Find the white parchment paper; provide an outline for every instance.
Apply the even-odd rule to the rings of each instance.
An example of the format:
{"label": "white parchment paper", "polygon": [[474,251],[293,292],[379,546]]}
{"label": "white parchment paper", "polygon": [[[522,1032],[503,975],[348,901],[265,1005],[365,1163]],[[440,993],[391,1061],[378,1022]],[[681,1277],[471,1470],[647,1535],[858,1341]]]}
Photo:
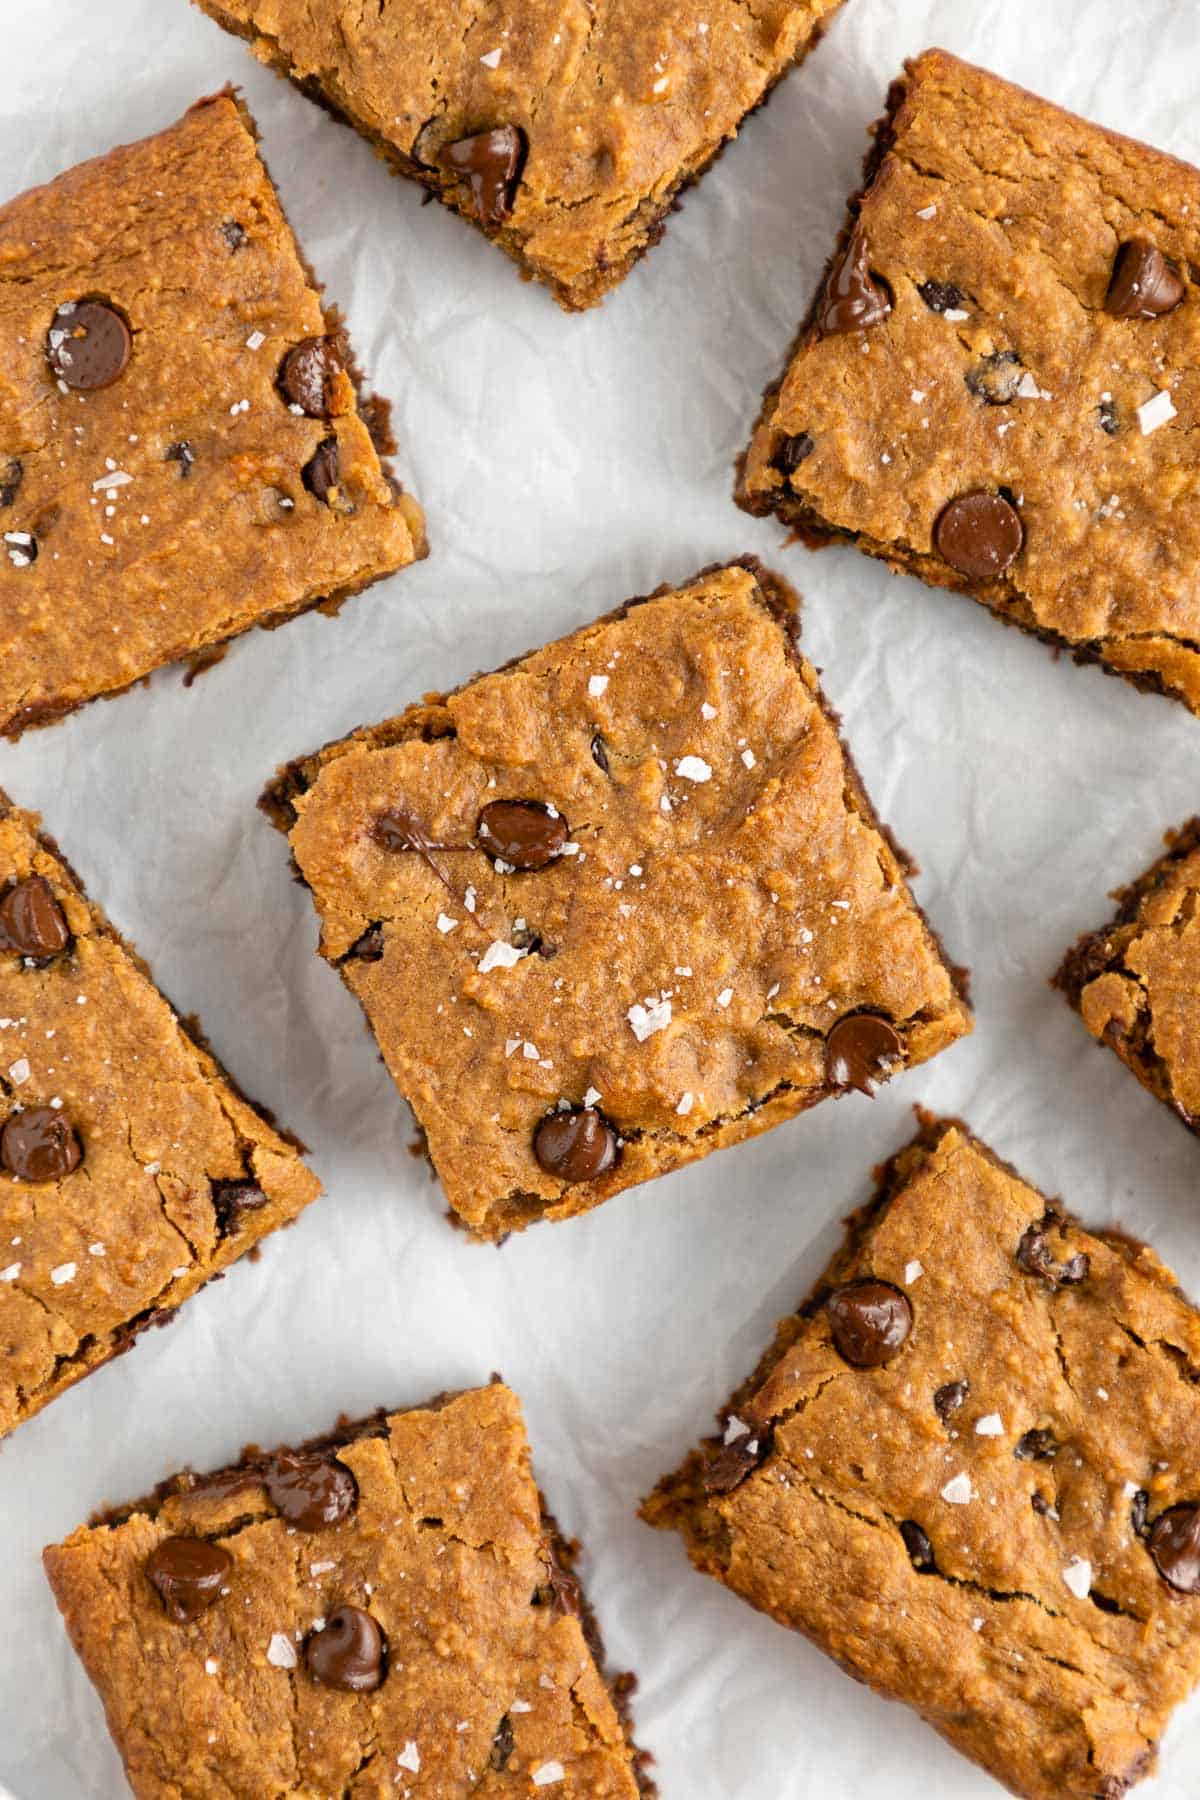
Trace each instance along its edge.
{"label": "white parchment paper", "polygon": [[[816,1652],[688,1569],[679,1543],[636,1522],[636,1501],[692,1442],[824,1263],[877,1162],[910,1134],[912,1103],[958,1112],[1031,1179],[1087,1216],[1145,1234],[1200,1293],[1200,1148],[1085,1032],[1045,980],[1076,933],[1108,916],[1107,890],[1155,856],[1163,830],[1200,808],[1200,724],[1181,709],[1051,655],[963,600],[896,579],[847,549],[811,555],[732,507],[730,468],[821,269],[888,82],[905,56],[938,42],[1100,120],[1200,162],[1195,0],[852,0],[806,68],[787,81],[672,222],[664,243],[598,313],[568,319],[459,222],[389,175],[364,144],[294,93],[180,0],[1,0],[0,188],[5,196],[176,118],[191,100],[231,78],[243,83],[294,224],[330,294],[347,309],[361,361],[395,406],[400,472],[428,508],[431,560],[349,604],[337,622],[312,615],[273,635],[252,634],[188,691],[176,673],[0,751],[0,784],[37,808],[178,1005],[198,1012],[229,1068],[307,1140],[329,1192],[290,1232],[0,1446],[0,1778],[19,1800],[114,1800],[126,1790],[96,1700],[65,1641],[38,1556],[99,1504],[138,1495],[171,1471],[320,1431],[335,1418],[503,1373],[523,1396],[541,1480],[563,1523],[587,1542],[586,1573],[615,1665],[640,1671],[637,1731],[671,1800],[982,1800],[999,1791],[904,1710],[874,1699]],[[869,1102],[853,1096],[567,1225],[538,1228],[498,1252],[470,1245],[443,1222],[440,1193],[407,1148],[413,1130],[347,994],[314,955],[315,919],[254,799],[277,761],[583,623],[619,600],[748,548],[775,564],[806,593],[804,635],[881,812],[924,865],[918,892],[954,954],[974,966],[977,1035]],[[1177,1719],[1146,1800],[1194,1800],[1200,1789],[1200,1702]]]}

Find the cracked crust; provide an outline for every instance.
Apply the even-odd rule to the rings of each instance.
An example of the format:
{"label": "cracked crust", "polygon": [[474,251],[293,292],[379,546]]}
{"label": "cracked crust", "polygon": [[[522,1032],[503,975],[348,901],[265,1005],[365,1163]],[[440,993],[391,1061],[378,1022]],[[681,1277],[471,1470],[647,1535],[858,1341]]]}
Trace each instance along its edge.
{"label": "cracked crust", "polygon": [[1193,1132],[1200,1132],[1200,1064],[1194,1051],[1200,1031],[1200,818],[1194,818],[1167,836],[1168,851],[1132,884],[1115,895],[1120,907],[1110,926],[1083,936],[1068,954],[1054,980],[1096,1039],[1113,1049],[1146,1089],[1169,1106]]}
{"label": "cracked crust", "polygon": [[[0,1371],[0,1436],[129,1345],[147,1326],[167,1324],[180,1304],[276,1228],[292,1221],[320,1192],[320,1184],[299,1158],[298,1146],[241,1095],[202,1041],[154,987],[147,968],[92,903],[51,839],[39,834],[36,816],[18,811],[0,792],[0,891],[35,874],[47,881],[72,933],[68,949],[40,968],[10,952],[0,952],[0,1121],[19,1107],[60,1105],[84,1146],[80,1167],[56,1184],[0,1179],[0,1339],[7,1350]],[[249,1181],[261,1191],[262,1203],[224,1215],[212,1183]]]}
{"label": "cracked crust", "polygon": [[[971,595],[1003,619],[1147,689],[1173,696],[1200,713],[1200,598],[1192,575],[1200,518],[1193,421],[1200,411],[1200,172],[1178,160],[1090,124],[937,49],[909,64],[892,91],[838,248],[860,220],[873,267],[892,290],[891,316],[869,332],[822,338],[811,310],[780,380],[771,386],[739,473],[737,499],[753,514],[775,513],[812,546],[845,538],[898,570]],[[1016,495],[1025,532],[1025,548],[1004,578],[980,584],[955,571],[933,550],[934,524],[949,499],[976,488]],[[1156,320],[1123,320],[1106,314],[1104,302],[1118,246],[1137,235],[1149,237],[1189,280],[1184,304]],[[967,382],[981,358],[1014,353],[1032,394],[988,405]],[[1179,415],[1147,437],[1140,430],[1136,409],[1166,389]],[[965,319],[932,311],[918,291],[928,281],[957,287]],[[783,439],[805,432],[814,448],[789,476],[774,466]]]}
{"label": "cracked crust", "polygon": [[435,17],[395,3],[357,9],[338,0],[197,0],[203,11],[249,43],[254,55],[364,135],[383,159],[479,227],[465,189],[442,171],[438,155],[447,144],[498,125],[521,129],[529,149],[510,218],[482,228],[530,277],[547,285],[563,308],[572,312],[597,304],[661,236],[683,190],[698,179],[780,79],[814,47],[842,0],[714,0],[698,9],[692,0],[672,0],[648,8],[639,0],[508,0],[498,8],[467,0]]}
{"label": "cracked crust", "polygon": [[[1088,1800],[1119,1795],[1155,1765],[1155,1746],[1173,1709],[1200,1680],[1200,1601],[1167,1588],[1136,1531],[1131,1496],[1144,1492],[1151,1517],[1197,1495],[1194,1447],[1200,1422],[1200,1318],[1153,1251],[1118,1232],[1092,1233],[1025,1183],[957,1122],[923,1117],[920,1135],[884,1168],[874,1200],[851,1219],[845,1245],[800,1311],[784,1321],[758,1369],[719,1416],[723,1435],[706,1440],[643,1504],[647,1522],[682,1533],[691,1561],[783,1624],[802,1632],[859,1679],[916,1709],[953,1744],[1026,1800]],[[866,1274],[904,1290],[915,1318],[910,1338],[885,1366],[865,1371],[844,1363],[833,1346],[824,1302],[833,1286]],[[768,1449],[732,1492],[707,1493],[703,1476],[744,1425]],[[1031,1227],[1046,1234],[1055,1263],[1086,1256],[1087,1274],[1054,1287],[1019,1264],[1015,1251]],[[901,1525],[924,1532],[935,1566],[922,1573],[910,1558]],[[933,1395],[950,1383],[969,1384],[959,1409],[940,1417]],[[1055,1450],[1043,1458],[1015,1452],[1028,1431],[1049,1431]],[[1086,1562],[1091,1590],[1082,1599],[1063,1576]],[[972,1498],[956,1505],[942,1491],[965,1474]]]}
{"label": "cracked crust", "polygon": [[[275,383],[287,351],[307,338],[346,334],[300,254],[256,145],[253,122],[236,95],[227,90],[197,104],[169,130],[95,159],[0,207],[0,469],[20,472],[0,488],[0,532],[34,538],[36,558],[9,541],[0,560],[4,623],[0,731],[13,738],[100,696],[114,696],[169,662],[206,666],[225,643],[255,625],[274,626],[313,607],[331,611],[372,582],[426,554],[421,508],[395,488],[372,440],[379,404],[359,395],[353,358],[330,384],[330,417],[314,418],[290,412]],[[65,391],[54,381],[45,354],[46,334],[61,303],[90,296],[102,298],[125,316],[134,334],[129,364],[113,385],[87,393]],[[306,488],[301,472],[329,437],[336,440],[341,482],[327,505]],[[191,462],[168,453],[186,443]]]}
{"label": "cracked crust", "polygon": [[[453,1212],[480,1239],[580,1212],[624,1189],[772,1126],[833,1093],[825,1075],[825,1038],[836,1019],[866,1007],[895,1020],[907,1064],[923,1061],[971,1029],[959,972],[949,967],[905,883],[903,866],[862,791],[812,669],[795,648],[795,595],[750,557],[624,606],[571,636],[283,768],[262,802],[289,842],[322,921],[321,951],[360,1001],[393,1077],[414,1108]],[[560,810],[579,849],[538,874],[503,875],[472,841],[481,805],[502,797],[544,799]],[[597,1180],[569,1185],[541,1169],[531,1150],[536,1125],[562,1099],[579,1106],[590,1091],[624,1141],[618,1162]],[[433,844],[461,846],[423,857],[386,850],[374,832],[379,815],[400,805],[419,818]],[[541,946],[511,967],[479,968],[490,946],[514,937]],[[639,1041],[629,1012],[667,994],[671,1017]],[[712,772],[697,782],[678,772],[686,757]]]}
{"label": "cracked crust", "polygon": [[[573,1553],[540,1503],[516,1395],[498,1382],[389,1416],[381,1412],[302,1447],[305,1452],[332,1450],[354,1476],[359,1499],[349,1520],[312,1532],[290,1528],[255,1477],[271,1460],[256,1449],[213,1477],[180,1476],[137,1505],[122,1508],[44,1551],[46,1569],[72,1640],[98,1691],[137,1800],[186,1794],[194,1800],[275,1800],[282,1795],[394,1796],[405,1770],[419,1764],[418,1788],[438,1800],[526,1795],[536,1771],[557,1762],[563,1774],[551,1791],[580,1800],[637,1800],[641,1761],[621,1722],[629,1678],[605,1685],[585,1606],[577,1613],[557,1600],[553,1571],[568,1571]],[[354,1695],[317,1686],[307,1674],[301,1646],[314,1621],[349,1603],[368,1609],[387,1637],[387,1677],[376,1692]],[[146,1558],[167,1536],[203,1535],[235,1559],[227,1593],[187,1626],[169,1620],[143,1572]],[[288,1670],[266,1654],[277,1633],[297,1647],[298,1666]]]}

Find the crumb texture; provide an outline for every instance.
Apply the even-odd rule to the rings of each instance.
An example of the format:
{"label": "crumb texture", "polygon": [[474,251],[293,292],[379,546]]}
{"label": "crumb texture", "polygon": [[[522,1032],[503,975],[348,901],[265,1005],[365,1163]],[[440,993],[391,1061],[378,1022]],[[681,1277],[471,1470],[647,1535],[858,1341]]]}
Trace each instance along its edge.
{"label": "crumb texture", "polygon": [[468,217],[475,216],[469,187],[446,174],[441,152],[469,136],[500,128],[520,131],[527,153],[506,216],[488,218],[487,231],[570,310],[592,305],[620,281],[658,235],[677,191],[700,172],[812,40],[841,0],[714,0],[699,7],[684,0],[503,0],[496,5],[464,4],[431,10],[392,0],[365,8],[344,0],[200,0],[203,10],[250,42],[256,56],[320,97],[365,134],[388,160]]}
{"label": "crumb texture", "polygon": [[[848,1243],[806,1306],[780,1326],[775,1346],[721,1418],[729,1441],[749,1428],[768,1450],[742,1479],[710,1491],[722,1438],[709,1439],[644,1505],[650,1523],[680,1530],[695,1564],[786,1625],[801,1631],[863,1681],[916,1709],[952,1743],[1026,1800],[1088,1800],[1121,1793],[1154,1765],[1156,1744],[1172,1711],[1200,1678],[1200,1597],[1168,1586],[1149,1551],[1155,1524],[1168,1509],[1197,1502],[1194,1446],[1200,1423],[1200,1319],[1152,1251],[1124,1237],[1091,1235],[1066,1215],[1047,1215],[1047,1202],[954,1123],[929,1122],[918,1142],[892,1162],[878,1200],[854,1221]],[[912,1312],[910,1335],[880,1367],[852,1367],[834,1345],[829,1289],[868,1277],[900,1290]]]}
{"label": "crumb texture", "polygon": [[[297,1529],[281,1516],[262,1480],[204,1479],[46,1549],[45,1563],[70,1636],[100,1694],[137,1800],[354,1796],[428,1795],[434,1800],[547,1793],[583,1800],[637,1800],[635,1757],[577,1616],[556,1602],[546,1574],[551,1554],[518,1403],[509,1389],[495,1383],[433,1408],[397,1413],[336,1450],[336,1463],[353,1476],[354,1508],[334,1524]],[[386,1644],[383,1680],[371,1691],[351,1691],[315,1680],[307,1650],[326,1622],[348,1605],[370,1613]],[[175,1536],[204,1539],[230,1558],[221,1592],[189,1623],[172,1620],[146,1574],[147,1561],[163,1542]]]}
{"label": "crumb texture", "polygon": [[[939,50],[916,59],[894,91],[866,192],[855,208],[871,272],[887,287],[891,311],[867,330],[824,334],[814,311],[780,385],[770,391],[746,461],[740,497],[753,511],[774,511],[818,537],[849,534],[866,550],[931,582],[968,591],[1004,617],[1200,711],[1200,595],[1193,575],[1200,524],[1193,428],[1200,411],[1200,172],[1169,156],[1100,129]],[[966,575],[940,555],[934,529],[949,502],[974,491],[1007,496],[1018,510],[1024,545],[1002,576]],[[1139,239],[1161,254],[1183,298],[1158,317],[1115,316],[1106,303],[1121,247]],[[803,433],[812,448],[789,473],[783,445]]]}
{"label": "crumb texture", "polygon": [[[739,563],[628,607],[467,686],[333,745],[283,775],[293,854],[322,919],[322,950],[361,1001],[394,1078],[415,1109],[452,1207],[479,1236],[495,1237],[545,1215],[560,1217],[791,1115],[830,1093],[825,1039],[842,1016],[865,1008],[891,1020],[897,1065],[925,1060],[969,1029],[970,1015],[852,771],[810,665],[794,651],[790,620],[765,590],[766,574]],[[532,1147],[538,1123],[558,1106],[599,1108],[624,1141],[614,1164],[596,1178],[566,1183],[538,1163]],[[476,827],[485,807],[511,799],[554,807],[562,848],[532,873],[493,859]],[[398,850],[385,820],[401,814],[419,825],[428,853]]]}
{"label": "crumb texture", "polygon": [[[290,351],[337,328],[299,255],[242,108],[226,93],[194,107],[170,130],[87,163],[0,207],[0,589],[3,600],[0,730],[11,735],[136,681],[160,665],[196,655],[249,628],[347,595],[424,551],[420,511],[409,498],[394,496],[358,406],[348,367],[331,372],[310,413],[289,402],[276,381]],[[83,314],[59,310],[99,300],[110,335],[82,345],[71,334]],[[107,345],[112,357],[104,367],[87,366]],[[128,348],[123,364],[114,334],[124,332]]]}
{"label": "crumb texture", "polygon": [[[7,929],[9,897],[30,880],[42,883],[70,938],[59,952],[35,959],[0,946],[0,1343],[0,1436],[88,1372],[129,1346],[141,1328],[164,1321],[183,1300],[277,1226],[290,1222],[321,1190],[297,1153],[232,1087],[210,1054],[189,1035],[138,959],[115,934],[30,817],[4,804],[0,819],[0,915]],[[40,1118],[80,1148],[78,1164],[42,1180],[16,1176],[12,1133]]]}

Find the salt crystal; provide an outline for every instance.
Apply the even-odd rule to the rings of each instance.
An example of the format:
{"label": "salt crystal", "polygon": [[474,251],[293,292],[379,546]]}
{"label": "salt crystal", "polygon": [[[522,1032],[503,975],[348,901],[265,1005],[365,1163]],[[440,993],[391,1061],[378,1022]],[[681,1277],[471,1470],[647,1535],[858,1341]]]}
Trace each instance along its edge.
{"label": "salt crystal", "polygon": [[588,692],[591,697],[599,697],[604,694],[609,684],[609,677],[605,675],[592,675],[588,683]]}
{"label": "salt crystal", "polygon": [[977,1421],[975,1429],[978,1435],[989,1436],[1003,1436],[1004,1427],[1000,1415],[993,1413],[982,1417]]}
{"label": "salt crystal", "polygon": [[675,765],[675,773],[685,779],[701,784],[711,780],[712,768],[701,758],[689,754],[678,760]]}
{"label": "salt crystal", "polygon": [[702,717],[706,720],[713,720],[717,715],[717,708],[707,701],[701,703],[701,711]]}
{"label": "salt crystal", "polygon": [[1150,399],[1137,408],[1137,415],[1142,434],[1146,437],[1178,415],[1169,394],[1164,390],[1160,390]]}
{"label": "salt crystal", "polygon": [[535,1787],[543,1787],[558,1783],[565,1779],[565,1772],[562,1764],[557,1761],[552,1761],[542,1764],[531,1772],[532,1781]]}
{"label": "salt crystal", "polygon": [[68,1283],[75,1279],[77,1271],[77,1265],[74,1261],[61,1264],[51,1270],[51,1280],[55,1286],[60,1286]]}
{"label": "salt crystal", "polygon": [[0,1281],[9,1282],[15,1281],[20,1274],[21,1264],[18,1262],[12,1264],[0,1271]]}
{"label": "salt crystal", "polygon": [[497,967],[510,968],[514,966],[527,955],[527,951],[500,940],[496,940],[491,943],[478,964],[479,973],[486,973]]}
{"label": "salt crystal", "polygon": [[689,1114],[692,1109],[694,1102],[694,1094],[690,1091],[686,1091],[681,1097],[676,1108],[676,1113],[681,1116],[685,1116]]}
{"label": "salt crystal", "polygon": [[482,65],[494,70],[499,66],[502,54],[502,49],[498,47],[493,50],[480,56],[479,60]]}
{"label": "salt crystal", "polygon": [[923,1264],[918,1260],[913,1260],[906,1264],[904,1274],[905,1284],[910,1285],[919,1279],[924,1273]]}
{"label": "salt crystal", "polygon": [[407,1740],[403,1749],[396,1757],[398,1765],[414,1773],[419,1772],[421,1764],[418,1748],[414,1741]]}
{"label": "salt crystal", "polygon": [[443,912],[440,911],[436,922],[438,931],[444,935],[449,933],[456,929],[459,922]]}
{"label": "salt crystal", "polygon": [[29,1079],[31,1071],[29,1061],[24,1058],[19,1058],[10,1066],[8,1071],[11,1081],[16,1085],[21,1085]]}
{"label": "salt crystal", "polygon": [[1086,1599],[1090,1593],[1093,1571],[1089,1561],[1074,1556],[1070,1565],[1062,1572],[1064,1582],[1073,1594],[1081,1600]]}
{"label": "salt crystal", "polygon": [[716,997],[716,1005],[721,1008],[727,1008],[729,1005],[733,996],[733,988],[727,987],[720,991]]}
{"label": "salt crystal", "polygon": [[283,1669],[294,1669],[297,1665],[297,1656],[295,1646],[289,1637],[281,1633],[276,1633],[271,1636],[266,1654],[268,1662],[273,1666]]}
{"label": "salt crystal", "polygon": [[671,1002],[665,998],[644,1006],[636,1003],[628,1009],[627,1017],[636,1038],[641,1043],[670,1023],[672,1015]]}
{"label": "salt crystal", "polygon": [[952,1478],[941,1490],[941,1497],[948,1503],[958,1505],[967,1504],[974,1498],[969,1475],[965,1471]]}

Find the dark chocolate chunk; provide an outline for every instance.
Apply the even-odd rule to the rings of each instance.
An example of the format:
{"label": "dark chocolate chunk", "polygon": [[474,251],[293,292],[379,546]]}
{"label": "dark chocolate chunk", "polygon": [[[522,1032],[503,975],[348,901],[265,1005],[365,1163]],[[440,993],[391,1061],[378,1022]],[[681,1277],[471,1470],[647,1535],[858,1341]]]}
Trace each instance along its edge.
{"label": "dark chocolate chunk", "polygon": [[483,849],[494,860],[500,860],[516,871],[531,872],[543,870],[558,858],[568,840],[568,827],[562,816],[543,802],[530,800],[497,800],[486,805],[479,814],[476,830]]}
{"label": "dark chocolate chunk", "polygon": [[870,1096],[878,1083],[891,1075],[903,1060],[903,1045],[900,1035],[890,1020],[871,1012],[853,1012],[836,1021],[826,1038],[824,1055],[825,1079],[832,1087],[840,1089],[851,1088]]}
{"label": "dark chocolate chunk", "polygon": [[233,1558],[224,1548],[203,1538],[174,1536],[165,1539],[152,1551],[145,1565],[147,1578],[158,1593],[169,1617],[177,1623],[189,1623],[201,1615],[220,1595],[233,1566]]}
{"label": "dark chocolate chunk", "polygon": [[243,226],[236,220],[230,219],[222,222],[219,228],[220,233],[231,252],[235,252],[244,246],[247,240],[247,234]]}
{"label": "dark chocolate chunk", "polygon": [[1115,405],[1109,397],[1100,401],[1097,410],[1101,428],[1108,436],[1115,436],[1119,434],[1120,428],[1119,420]]}
{"label": "dark chocolate chunk", "polygon": [[0,949],[15,951],[24,956],[36,959],[50,958],[65,949],[71,938],[65,917],[47,881],[42,876],[33,876],[17,883],[0,900]]}
{"label": "dark chocolate chunk", "polygon": [[1045,1498],[1041,1493],[1035,1490],[1031,1496],[1031,1507],[1041,1516],[1048,1516],[1053,1509],[1050,1501]]}
{"label": "dark chocolate chunk", "polygon": [[240,1215],[244,1212],[258,1210],[267,1203],[267,1196],[259,1185],[251,1178],[239,1180],[214,1180],[210,1182],[210,1193],[220,1235],[225,1238],[240,1227]]}
{"label": "dark chocolate chunk", "polygon": [[604,774],[609,774],[611,770],[605,742],[601,735],[597,733],[592,737],[590,745],[590,752],[594,761]]}
{"label": "dark chocolate chunk", "polygon": [[1016,397],[1022,377],[1022,362],[1016,352],[1008,350],[995,352],[981,358],[966,371],[964,379],[969,391],[986,404],[1003,405],[1012,402]]}
{"label": "dark chocolate chunk", "polygon": [[934,546],[939,555],[953,568],[973,579],[989,580],[1001,576],[1016,559],[1024,543],[1023,525],[1016,509],[1002,494],[977,490],[951,500],[938,517],[934,531]]}
{"label": "dark chocolate chunk", "polygon": [[124,318],[111,306],[97,299],[66,303],[57,309],[47,337],[47,359],[56,377],[72,390],[90,392],[108,387],[120,377],[128,363],[132,347],[132,335]]}
{"label": "dark chocolate chunk", "polygon": [[345,1605],[331,1614],[323,1628],[310,1634],[305,1647],[305,1662],[312,1679],[325,1686],[351,1692],[367,1692],[377,1690],[384,1678],[385,1643],[382,1631],[370,1614],[355,1606]]}
{"label": "dark chocolate chunk", "polygon": [[1153,1523],[1147,1539],[1147,1547],[1160,1573],[1172,1588],[1185,1594],[1200,1594],[1200,1504],[1182,1503],[1169,1508]]}
{"label": "dark chocolate chunk", "polygon": [[489,1766],[494,1771],[499,1772],[505,1769],[514,1748],[514,1735],[510,1717],[506,1714],[501,1720],[494,1736],[489,1754]]}
{"label": "dark chocolate chunk", "polygon": [[915,1522],[910,1520],[901,1523],[899,1529],[914,1568],[919,1573],[933,1572],[936,1566],[932,1545],[925,1531]]}
{"label": "dark chocolate chunk", "polygon": [[1075,1285],[1086,1279],[1090,1268],[1090,1257],[1085,1253],[1077,1253],[1060,1264],[1053,1258],[1047,1235],[1047,1228],[1055,1222],[1051,1217],[1026,1230],[1017,1246],[1016,1257],[1018,1265],[1026,1272],[1044,1279],[1053,1290],[1064,1285]]}
{"label": "dark chocolate chunk", "polygon": [[962,310],[966,296],[962,290],[955,285],[934,280],[928,280],[918,285],[918,291],[923,301],[930,310],[938,314],[944,314],[949,311]]}
{"label": "dark chocolate chunk", "polygon": [[434,848],[446,848],[432,843],[420,821],[403,809],[393,809],[379,816],[375,822],[374,835],[385,848],[392,851],[421,853]]}
{"label": "dark chocolate chunk", "polygon": [[1145,238],[1136,237],[1122,243],[1115,258],[1105,309],[1113,316],[1125,319],[1156,317],[1169,312],[1179,305],[1185,294],[1185,284],[1155,245]]}
{"label": "dark chocolate chunk", "polygon": [[942,1385],[933,1396],[934,1409],[944,1425],[948,1424],[950,1417],[961,1408],[969,1394],[969,1384],[965,1379]]}
{"label": "dark chocolate chunk", "polygon": [[44,1106],[11,1113],[0,1132],[0,1163],[19,1179],[34,1183],[41,1183],[61,1180],[78,1167],[83,1154],[79,1139],[69,1121],[59,1109]]}
{"label": "dark chocolate chunk", "polygon": [[1023,1434],[1014,1447],[1014,1456],[1020,1460],[1054,1460],[1060,1446],[1050,1430],[1043,1428],[1034,1428]]}
{"label": "dark chocolate chunk", "polygon": [[835,1290],[826,1303],[835,1348],[846,1362],[857,1368],[875,1368],[888,1362],[904,1344],[912,1328],[912,1311],[906,1296],[892,1285],[865,1277]]}
{"label": "dark chocolate chunk", "polygon": [[164,453],[164,460],[173,460],[178,462],[180,466],[180,477],[188,477],[195,462],[195,454],[190,443],[185,440],[180,440],[169,445]]}
{"label": "dark chocolate chunk", "polygon": [[533,1147],[537,1162],[546,1173],[571,1184],[595,1179],[612,1167],[617,1158],[617,1135],[598,1111],[589,1106],[576,1110],[553,1111],[541,1120],[534,1134]]}
{"label": "dark chocolate chunk", "polygon": [[332,1457],[282,1453],[274,1458],[265,1478],[265,1485],[271,1502],[290,1523],[302,1530],[313,1531],[340,1523],[353,1511],[357,1500],[357,1485],[349,1469]]}
{"label": "dark chocolate chunk", "polygon": [[330,436],[321,442],[312,456],[302,469],[301,476],[304,485],[321,503],[327,503],[332,490],[338,486],[340,480],[339,449],[336,437]]}
{"label": "dark chocolate chunk", "polygon": [[23,477],[23,463],[18,459],[9,459],[0,472],[0,509],[10,506],[15,499]]}
{"label": "dark chocolate chunk", "polygon": [[333,384],[343,368],[339,345],[332,336],[309,338],[294,346],[283,359],[277,380],[280,393],[288,405],[298,407],[305,415],[316,418],[328,418],[334,405]]}
{"label": "dark chocolate chunk", "polygon": [[786,477],[791,475],[812,452],[815,446],[813,438],[806,432],[784,437],[777,449],[773,461],[773,466]]}
{"label": "dark chocolate chunk", "polygon": [[381,925],[371,925],[353,945],[348,953],[348,957],[367,962],[377,962],[383,959],[385,947],[384,931]]}
{"label": "dark chocolate chunk", "polygon": [[561,1615],[578,1618],[583,1614],[583,1601],[581,1585],[572,1572],[564,1566],[551,1547],[543,1551],[547,1574],[546,1591],[549,1597],[548,1602],[544,1596],[539,1600],[539,1604],[551,1604]]}
{"label": "dark chocolate chunk", "polygon": [[706,1466],[703,1479],[705,1491],[710,1494],[726,1494],[733,1491],[766,1459],[771,1447],[770,1430],[748,1428],[730,1442],[724,1444]]}
{"label": "dark chocolate chunk", "polygon": [[868,246],[861,222],[857,221],[841,256],[830,273],[818,315],[819,328],[823,335],[835,335],[868,328],[881,322],[892,311],[889,289],[870,271]]}
{"label": "dark chocolate chunk", "polygon": [[505,125],[466,137],[442,147],[438,160],[448,173],[469,183],[470,209],[479,224],[485,227],[502,225],[511,217],[526,155],[525,134],[515,126]]}
{"label": "dark chocolate chunk", "polygon": [[1133,1496],[1131,1504],[1131,1526],[1136,1535],[1140,1537],[1146,1537],[1148,1529],[1148,1517],[1149,1495],[1146,1489],[1141,1489]]}

